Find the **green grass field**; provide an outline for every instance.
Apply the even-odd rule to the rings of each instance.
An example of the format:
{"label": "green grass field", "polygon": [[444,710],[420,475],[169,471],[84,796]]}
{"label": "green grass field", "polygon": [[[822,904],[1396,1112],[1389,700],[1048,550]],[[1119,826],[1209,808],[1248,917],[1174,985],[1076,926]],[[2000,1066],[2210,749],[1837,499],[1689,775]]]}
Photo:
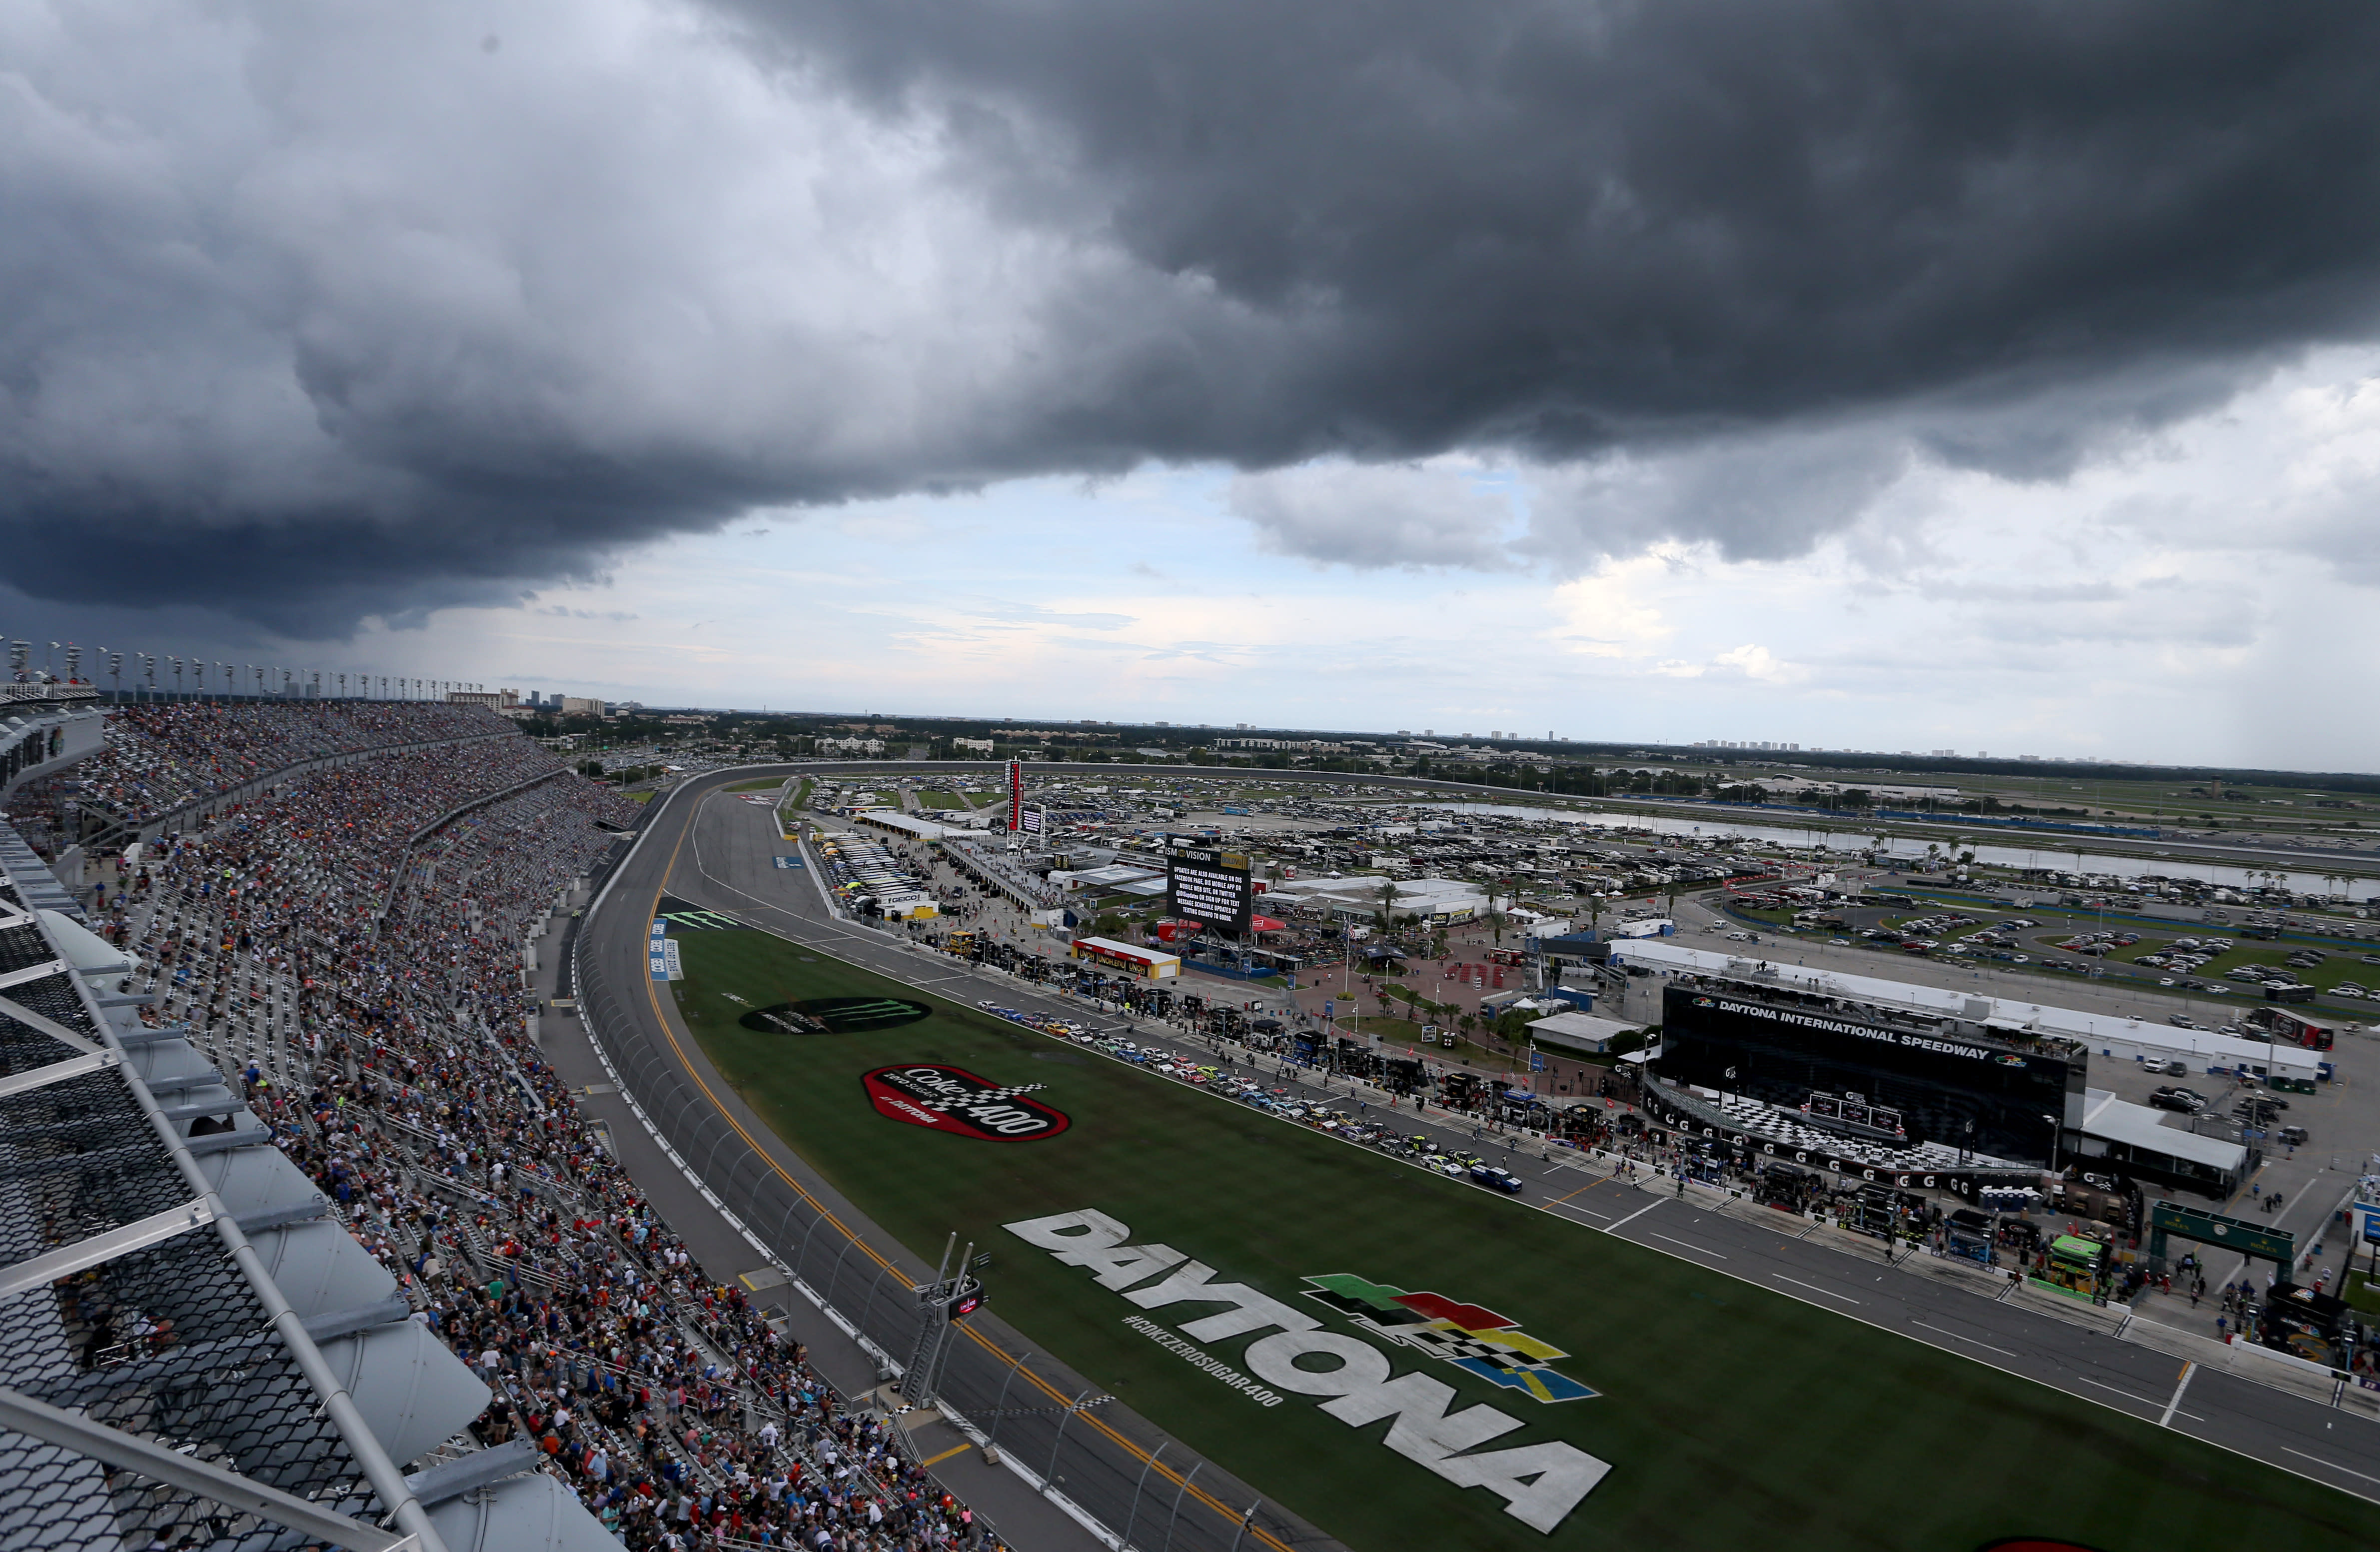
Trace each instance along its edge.
{"label": "green grass field", "polygon": [[[1307,1132],[752,930],[685,933],[678,1006],[712,1061],[771,1126],[877,1221],[929,1258],[951,1230],[995,1253],[986,1279],[1003,1319],[1190,1445],[1362,1552],[1415,1548],[1708,1548],[1737,1552],[1839,1552],[1849,1547],[1969,1552],[1999,1536],[2056,1535],[2103,1549],[2363,1548],[2380,1543],[2380,1508],[2082,1400]],[[1610,1464],[1609,1475],[1548,1535],[1522,1525],[1488,1489],[1457,1487],[1381,1445],[1385,1424],[1349,1427],[1301,1395],[1267,1408],[1123,1324],[1142,1310],[1002,1229],[1003,1223],[1087,1207],[1121,1219],[1135,1243],[1160,1241],[1297,1308],[1305,1278],[1340,1273],[1489,1306],[1568,1354],[1556,1367],[1601,1394],[1548,1405],[1401,1347],[1389,1350],[1396,1373],[1422,1372],[1523,1422],[1488,1449],[1560,1439]],[[1072,1118],[1063,1134],[1022,1144],[978,1141],[888,1120],[868,1103],[858,1075],[874,1067],[925,1060],[956,1065],[999,1085],[1045,1084],[1034,1097]],[[902,997],[935,1009],[926,1020],[868,1033],[801,1036],[743,1029],[744,1012],[777,1002],[829,996]],[[1147,1312],[1172,1330],[1218,1306],[1178,1303]],[[1245,1373],[1249,1336],[1198,1344]],[[1354,1329],[1318,1303],[1328,1331]]]}
{"label": "green grass field", "polygon": [[740,793],[776,789],[783,784],[781,778],[763,778],[728,785],[722,790],[732,793]]}
{"label": "green grass field", "polygon": [[938,790],[920,791],[918,796],[921,806],[927,809],[939,810],[961,809],[969,806],[965,799],[956,793]]}

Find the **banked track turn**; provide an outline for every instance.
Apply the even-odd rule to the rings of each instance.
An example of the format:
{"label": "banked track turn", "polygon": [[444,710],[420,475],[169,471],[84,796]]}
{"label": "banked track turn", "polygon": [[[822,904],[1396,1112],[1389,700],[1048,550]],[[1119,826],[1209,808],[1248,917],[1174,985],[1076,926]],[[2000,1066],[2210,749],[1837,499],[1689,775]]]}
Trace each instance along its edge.
{"label": "banked track turn", "polygon": [[[749,1110],[702,1054],[648,973],[646,934],[664,891],[701,905],[723,907],[781,934],[909,979],[917,964],[885,935],[841,923],[813,891],[796,897],[807,909],[792,914],[748,898],[714,900],[691,855],[693,831],[704,801],[731,783],[832,770],[806,764],[741,767],[696,776],[663,795],[589,908],[574,952],[582,1016],[627,1094],[698,1185],[769,1257],[807,1283],[826,1250],[842,1247],[821,1298],[834,1306],[843,1260],[855,1253],[870,1291],[857,1311],[836,1309],[837,1325],[858,1328],[873,1350],[903,1357],[915,1327],[903,1294],[930,1276],[930,1269],[827,1185]],[[1186,1552],[1335,1547],[1338,1544],[1116,1402],[1072,1411],[1098,1387],[1026,1348],[1019,1334],[982,1314],[958,1326],[961,1340],[941,1387],[966,1412],[1002,1412],[1001,1453],[1009,1468],[1030,1484],[1057,1510],[1112,1547],[1135,1513],[1144,1533],[1150,1514],[1184,1506],[1170,1540]],[[985,1393],[971,1405],[965,1396],[968,1352]],[[1001,1521],[1012,1540],[1025,1529]]]}

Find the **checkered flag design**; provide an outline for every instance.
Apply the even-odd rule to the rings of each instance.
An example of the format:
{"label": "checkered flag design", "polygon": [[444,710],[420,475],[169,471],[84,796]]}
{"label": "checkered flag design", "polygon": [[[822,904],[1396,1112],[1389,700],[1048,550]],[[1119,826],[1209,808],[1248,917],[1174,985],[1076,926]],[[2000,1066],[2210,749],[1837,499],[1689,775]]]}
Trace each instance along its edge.
{"label": "checkered flag design", "polygon": [[981,1103],[1010,1098],[1046,1088],[1046,1084],[1031,1084],[989,1089],[972,1094],[945,1097],[917,1101],[919,1108],[940,1113],[946,1113],[953,1108],[963,1105],[971,1106]]}
{"label": "checkered flag design", "polygon": [[1383,1337],[1451,1362],[1468,1360],[1483,1361],[1500,1368],[1532,1367],[1530,1361],[1508,1346],[1439,1326],[1387,1327],[1375,1322],[1358,1321],[1370,1326]]}

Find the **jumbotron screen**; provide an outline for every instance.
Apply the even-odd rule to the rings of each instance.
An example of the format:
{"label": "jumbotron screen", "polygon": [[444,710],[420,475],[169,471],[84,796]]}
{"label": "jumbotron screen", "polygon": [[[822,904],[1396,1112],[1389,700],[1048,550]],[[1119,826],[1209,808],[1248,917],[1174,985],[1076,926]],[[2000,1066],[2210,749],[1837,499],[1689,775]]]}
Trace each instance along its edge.
{"label": "jumbotron screen", "polygon": [[1716,991],[1671,986],[1665,992],[1658,1073],[1669,1081],[1751,1097],[1784,1109],[1798,1109],[1815,1095],[1859,1094],[1864,1103],[1899,1111],[1911,1145],[1928,1141],[2026,1165],[2049,1166],[2060,1124],[2080,1125],[2085,1064],[2082,1056],[2016,1051],[1997,1045],[1868,1024],[1831,1010],[1766,1004]]}
{"label": "jumbotron screen", "polygon": [[1254,894],[1249,866],[1244,855],[1209,849],[1177,850],[1168,858],[1167,902],[1169,913],[1241,934],[1248,930],[1252,920]]}

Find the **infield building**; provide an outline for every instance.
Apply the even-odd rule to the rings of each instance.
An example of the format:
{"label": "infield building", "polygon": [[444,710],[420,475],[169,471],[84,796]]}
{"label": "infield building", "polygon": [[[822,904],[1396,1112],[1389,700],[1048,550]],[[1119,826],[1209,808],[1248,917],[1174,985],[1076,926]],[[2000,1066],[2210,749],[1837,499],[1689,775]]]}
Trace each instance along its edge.
{"label": "infield building", "polygon": [[2253,1153],[2237,1143],[2162,1125],[2159,1113],[2087,1086],[2090,1049],[2074,1038],[1817,992],[1720,977],[1694,976],[1665,988],[1662,1039],[1654,1067],[1658,1105],[1671,1123],[1804,1163],[1896,1184],[1967,1190],[2073,1170],[2225,1197],[2253,1165]]}

